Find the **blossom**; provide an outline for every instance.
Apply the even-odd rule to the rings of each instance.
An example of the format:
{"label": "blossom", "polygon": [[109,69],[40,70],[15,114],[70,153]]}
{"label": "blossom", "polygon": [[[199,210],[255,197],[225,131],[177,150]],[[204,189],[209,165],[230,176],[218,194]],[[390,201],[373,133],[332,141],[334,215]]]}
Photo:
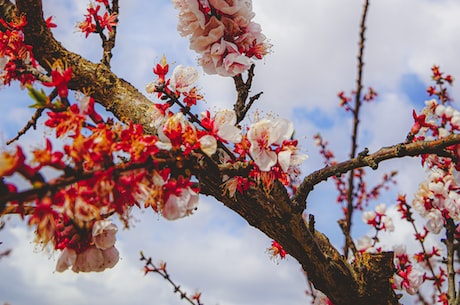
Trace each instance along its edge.
{"label": "blossom", "polygon": [[83,251],[79,250],[78,252],[74,249],[66,247],[61,253],[56,265],[56,271],[62,272],[71,267],[73,272],[100,272],[108,268],[111,268],[115,266],[119,259],[119,253],[115,246],[117,227],[108,218],[94,222],[92,230],[92,242],[90,246],[85,247]]}
{"label": "blossom", "polygon": [[63,272],[66,270],[75,263],[77,256],[76,250],[68,248],[65,248],[61,253],[58,259],[56,266],[56,271],[59,272]]}
{"label": "blossom", "polygon": [[70,67],[63,71],[61,70],[63,69],[53,69],[51,72],[52,81],[50,82],[45,82],[41,83],[45,86],[50,87],[56,87],[58,95],[62,98],[66,98],[68,95],[68,82],[71,80],[72,76],[72,71],[71,67]]}
{"label": "blossom", "polygon": [[250,150],[250,154],[261,171],[269,171],[273,165],[275,165],[278,159],[277,153],[270,147],[275,144],[280,145],[285,140],[289,139],[293,132],[293,127],[290,121],[283,119],[277,119],[273,121],[265,119],[251,125],[247,135],[248,139],[251,144]]}
{"label": "blossom", "polygon": [[0,152],[0,177],[9,176],[15,173],[19,167],[23,165],[25,160],[25,156],[21,148],[17,147],[15,153],[4,151]]}
{"label": "blossom", "polygon": [[357,239],[356,247],[358,251],[363,252],[365,252],[371,249],[373,245],[373,241],[370,236],[365,235],[367,236],[363,236]]}
{"label": "blossom", "polygon": [[252,9],[252,0],[246,0],[233,1],[221,0],[172,0],[175,8],[179,10],[178,32],[183,36],[190,36],[190,48],[200,54],[199,62],[207,74],[218,74],[222,76],[234,76],[248,70],[252,63],[252,57],[260,59],[267,54],[270,45],[264,42],[266,38],[261,31],[260,25],[251,21],[255,15]]}
{"label": "blossom", "polygon": [[104,250],[98,248],[94,246],[91,246],[83,252],[77,255],[72,267],[72,271],[77,273],[82,272],[99,272],[103,271],[108,268],[112,268],[118,262],[119,258],[119,254],[118,250],[114,247],[109,248]]}
{"label": "blossom", "polygon": [[201,150],[209,156],[213,155],[217,149],[217,139],[225,143],[230,142],[235,143],[239,143],[242,138],[241,130],[235,126],[236,122],[236,115],[234,111],[227,109],[223,109],[225,110],[218,111],[214,117],[215,118],[211,118],[209,111],[202,114],[202,118],[201,125],[210,133],[203,136],[199,138],[200,146]]}
{"label": "blossom", "polygon": [[181,93],[189,91],[192,87],[194,83],[199,79],[198,71],[193,67],[185,67],[179,64],[173,71],[172,76],[170,80],[170,85],[173,90]]}
{"label": "blossom", "polygon": [[429,231],[435,234],[439,234],[441,231],[444,225],[444,220],[441,211],[440,211],[436,209],[432,209],[426,216],[427,220],[426,226]]}
{"label": "blossom", "polygon": [[163,216],[164,217],[169,220],[175,220],[187,216],[191,214],[198,204],[198,194],[193,190],[189,186],[180,190],[180,194],[170,194],[161,211]]}
{"label": "blossom", "polygon": [[414,295],[418,290],[421,285],[424,281],[424,275],[419,269],[415,269],[410,265],[405,271],[401,270],[398,271],[393,278],[396,286],[401,289],[404,288],[409,294]]}
{"label": "blossom", "polygon": [[95,246],[99,249],[105,250],[114,246],[116,239],[115,235],[118,230],[117,226],[109,220],[105,219],[103,220],[96,221],[93,225],[92,233],[93,239]]}
{"label": "blossom", "polygon": [[268,248],[267,251],[272,257],[276,259],[276,258],[285,259],[287,254],[287,253],[284,249],[278,242],[273,240],[271,244],[271,247]]}
{"label": "blossom", "polygon": [[299,149],[297,147],[297,140],[292,141],[288,141],[284,140],[283,144],[280,152],[278,152],[278,163],[280,164],[281,168],[284,172],[287,172],[289,167],[293,166],[297,166],[303,163],[308,157],[306,154],[299,153]]}

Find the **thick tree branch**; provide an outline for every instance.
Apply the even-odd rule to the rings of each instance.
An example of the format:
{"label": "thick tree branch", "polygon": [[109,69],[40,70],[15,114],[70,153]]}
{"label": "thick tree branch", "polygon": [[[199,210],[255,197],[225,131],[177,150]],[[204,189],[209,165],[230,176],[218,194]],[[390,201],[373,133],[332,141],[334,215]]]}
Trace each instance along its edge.
{"label": "thick tree branch", "polygon": [[[133,86],[128,82],[116,76],[107,65],[93,63],[76,54],[65,49],[53,36],[51,32],[46,26],[42,9],[42,1],[34,0],[19,0],[15,2],[18,9],[18,14],[25,14],[28,23],[25,29],[25,42],[33,46],[33,50],[35,57],[44,68],[49,72],[51,71],[51,65],[57,60],[62,60],[67,66],[72,68],[73,76],[72,80],[69,84],[69,89],[89,92],[98,102],[119,119],[124,122],[132,121],[143,125],[144,129],[149,132],[153,132],[149,119],[145,116],[146,110],[153,104]],[[0,8],[1,18],[9,19],[9,14],[13,11],[5,9],[12,4],[8,2],[0,2]]]}

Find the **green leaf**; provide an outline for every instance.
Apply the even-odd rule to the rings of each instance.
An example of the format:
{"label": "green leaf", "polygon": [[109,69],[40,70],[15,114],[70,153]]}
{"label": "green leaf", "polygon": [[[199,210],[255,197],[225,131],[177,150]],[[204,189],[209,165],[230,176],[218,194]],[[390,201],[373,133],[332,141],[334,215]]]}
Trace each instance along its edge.
{"label": "green leaf", "polygon": [[38,109],[47,107],[49,103],[49,101],[48,97],[42,88],[40,91],[39,91],[30,85],[26,85],[28,92],[29,96],[36,102],[28,107],[33,108],[38,108]]}

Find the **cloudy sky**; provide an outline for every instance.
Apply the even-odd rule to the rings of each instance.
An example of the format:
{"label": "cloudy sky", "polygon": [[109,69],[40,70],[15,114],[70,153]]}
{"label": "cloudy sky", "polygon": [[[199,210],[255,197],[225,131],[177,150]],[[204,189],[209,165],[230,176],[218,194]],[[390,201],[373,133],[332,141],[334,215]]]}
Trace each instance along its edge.
{"label": "cloudy sky", "polygon": [[[0,251],[12,247],[12,255],[0,260],[0,302],[8,302],[13,305],[66,303],[71,304],[184,304],[165,281],[155,275],[143,276],[139,250],[159,261],[164,259],[173,278],[188,291],[201,290],[204,304],[265,304],[306,304],[306,281],[293,257],[276,265],[265,252],[271,241],[221,204],[203,196],[196,215],[171,223],[148,211],[135,213],[136,220],[132,229],[119,231],[117,245],[122,258],[114,269],[98,274],[54,273],[57,254],[42,251],[33,244],[33,232],[15,218],[8,219],[4,230],[0,231]],[[357,44],[362,1],[350,0],[307,1],[303,0],[253,0],[256,19],[273,46],[273,53],[257,64],[253,92],[265,92],[255,106],[261,114],[272,113],[292,119],[303,148],[310,157],[302,168],[305,174],[322,167],[322,162],[313,143],[313,135],[319,131],[329,141],[339,160],[344,160],[348,155],[351,120],[338,106],[337,93],[343,90],[349,92],[355,88]],[[368,146],[371,151],[403,141],[411,125],[411,109],[421,109],[426,98],[425,89],[430,83],[430,68],[434,63],[455,77],[460,77],[460,68],[457,58],[460,51],[460,40],[456,39],[460,30],[460,2],[453,0],[381,0],[371,2],[366,37],[364,84],[375,88],[379,94],[377,102],[363,107],[361,149]],[[170,63],[196,66],[196,55],[188,49],[188,40],[179,36],[176,31],[177,14],[169,0],[131,0],[121,2],[120,21],[112,65],[115,72],[141,89],[152,80],[152,67],[165,53]],[[54,33],[66,47],[94,61],[99,61],[101,51],[97,37],[87,39],[75,30],[75,24],[83,19],[87,2],[83,0],[49,0],[44,3],[46,16],[53,15],[58,26]],[[25,93],[13,86],[0,90],[0,147],[5,148],[4,142],[14,136],[34,112],[27,107],[31,102]],[[342,241],[336,221],[340,214],[339,207],[334,203],[335,193],[331,184],[325,183],[318,186],[309,198],[308,211],[316,216],[318,228],[324,232],[340,247]],[[404,159],[382,164],[380,173],[369,173],[369,181],[378,181],[382,172],[399,169],[398,184],[382,200],[391,205],[400,191],[408,194],[409,199],[423,177],[423,171],[418,168],[419,161]],[[231,79],[202,74],[199,86],[206,99],[205,108],[218,109],[232,106],[235,96]],[[23,137],[21,144],[26,147],[37,147],[49,133],[40,128]],[[355,238],[365,234],[367,229],[356,218]],[[404,241],[412,233],[404,228],[394,239]],[[458,85],[451,90],[454,98],[460,93]]]}

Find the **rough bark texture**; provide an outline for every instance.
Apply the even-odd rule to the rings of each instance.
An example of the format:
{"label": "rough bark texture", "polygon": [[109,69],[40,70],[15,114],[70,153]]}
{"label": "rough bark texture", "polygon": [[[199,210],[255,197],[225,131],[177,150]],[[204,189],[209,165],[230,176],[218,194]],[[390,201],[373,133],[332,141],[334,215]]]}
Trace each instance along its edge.
{"label": "rough bark texture", "polygon": [[[268,191],[254,186],[243,195],[237,194],[232,198],[223,192],[222,183],[222,175],[223,169],[211,164],[193,169],[196,176],[200,182],[201,192],[206,195],[212,196],[240,215],[252,225],[280,243],[288,253],[298,260],[315,286],[326,294],[337,305],[351,304],[355,305],[364,304],[384,305],[398,304],[398,300],[389,282],[394,270],[392,253],[366,254],[350,263],[336,250],[325,236],[313,228],[303,219],[302,214],[309,191],[318,183],[334,175],[346,172],[353,168],[368,166],[375,168],[380,161],[392,158],[419,154],[425,147],[409,144],[386,148],[373,155],[364,155],[336,166],[320,170],[305,178],[298,196],[289,199],[287,191],[281,184],[276,184]],[[142,124],[147,132],[152,132],[144,113],[151,105],[150,101],[128,82],[116,76],[106,65],[93,63],[67,50],[56,40],[45,25],[42,10],[42,2],[38,0],[16,0],[17,14],[25,14],[28,24],[25,30],[26,43],[32,45],[35,57],[44,68],[50,71],[50,64],[59,59],[73,69],[73,80],[69,85],[70,89],[89,92],[97,101],[118,118],[125,122],[131,121]],[[8,20],[15,6],[9,1],[0,0],[0,17]],[[437,143],[431,149],[441,152],[443,147],[460,142],[460,137],[451,137],[447,142]]]}

